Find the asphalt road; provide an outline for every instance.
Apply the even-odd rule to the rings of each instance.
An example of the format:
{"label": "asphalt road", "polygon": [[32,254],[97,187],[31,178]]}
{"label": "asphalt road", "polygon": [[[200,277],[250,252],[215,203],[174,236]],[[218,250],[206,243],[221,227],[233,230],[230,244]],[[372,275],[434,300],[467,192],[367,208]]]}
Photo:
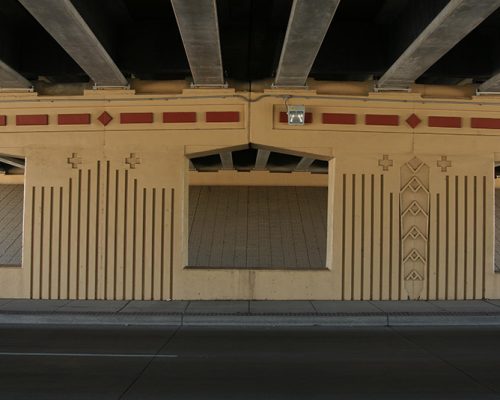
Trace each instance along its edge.
{"label": "asphalt road", "polygon": [[500,327],[436,328],[269,328],[188,327],[156,328],[25,327],[0,327],[0,399],[233,399],[500,399]]}

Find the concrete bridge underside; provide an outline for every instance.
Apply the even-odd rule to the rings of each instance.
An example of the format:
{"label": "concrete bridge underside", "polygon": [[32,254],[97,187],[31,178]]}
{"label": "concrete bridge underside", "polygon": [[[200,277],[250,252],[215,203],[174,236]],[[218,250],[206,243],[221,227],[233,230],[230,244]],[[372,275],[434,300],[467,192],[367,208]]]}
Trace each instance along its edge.
{"label": "concrete bridge underside", "polygon": [[[5,2],[0,18],[0,184],[24,184],[21,266],[13,249],[20,244],[19,226],[8,231],[0,246],[11,251],[0,268],[0,297],[47,299],[177,300],[215,299],[276,300],[450,300],[500,298],[500,275],[495,266],[495,165],[500,164],[500,59],[496,55],[500,14],[500,0],[316,0],[240,0],[150,0],[22,0]],[[200,226],[190,204],[190,186],[256,186],[303,187],[326,188],[326,207],[315,207],[315,199],[307,201],[311,218],[300,213],[308,208],[288,192],[289,214],[282,220],[291,222],[292,240],[282,240],[288,229],[282,227],[280,246],[275,234],[260,235],[266,224],[245,223],[217,225],[219,205],[208,210]],[[241,256],[237,232],[233,246],[245,263],[222,268],[230,263],[219,236],[236,226],[252,238],[251,231],[260,233]],[[269,259],[269,255],[294,253],[296,262]],[[292,228],[302,226],[303,236]],[[6,206],[1,212],[15,213]],[[280,212],[287,214],[281,200]],[[323,215],[321,224],[315,210]]]}

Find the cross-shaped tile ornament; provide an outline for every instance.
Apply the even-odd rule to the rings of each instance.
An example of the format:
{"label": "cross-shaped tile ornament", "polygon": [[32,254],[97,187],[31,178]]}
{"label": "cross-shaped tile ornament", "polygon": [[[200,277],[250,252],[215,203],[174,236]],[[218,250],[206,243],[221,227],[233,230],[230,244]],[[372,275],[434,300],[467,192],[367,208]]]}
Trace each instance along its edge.
{"label": "cross-shaped tile ornament", "polygon": [[77,169],[79,164],[83,163],[82,162],[82,160],[80,157],[79,158],[77,153],[72,153],[72,156],[67,158],[67,163],[72,165],[73,170],[74,169]]}
{"label": "cross-shaped tile ornament", "polygon": [[389,168],[393,166],[393,160],[389,159],[389,156],[384,154],[382,159],[378,161],[378,165],[382,167],[384,172],[389,170]]}
{"label": "cross-shaped tile ornament", "polygon": [[441,160],[438,160],[437,162],[437,166],[440,167],[442,172],[447,172],[447,169],[452,166],[452,162],[447,159],[447,156],[441,156]]}
{"label": "cross-shaped tile ornament", "polygon": [[125,159],[126,164],[130,164],[129,165],[131,169],[135,169],[137,164],[141,164],[141,159],[137,157],[135,153],[131,153],[129,157]]}

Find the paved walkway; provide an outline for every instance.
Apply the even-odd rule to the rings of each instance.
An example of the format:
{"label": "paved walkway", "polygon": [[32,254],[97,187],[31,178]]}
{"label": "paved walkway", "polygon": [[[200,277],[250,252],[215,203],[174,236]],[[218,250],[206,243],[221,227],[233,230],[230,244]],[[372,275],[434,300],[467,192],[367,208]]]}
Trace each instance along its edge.
{"label": "paved walkway", "polygon": [[7,300],[0,300],[0,324],[40,324],[155,325],[256,325],[351,326],[445,325],[500,325],[500,300],[470,301],[107,301],[55,300]]}

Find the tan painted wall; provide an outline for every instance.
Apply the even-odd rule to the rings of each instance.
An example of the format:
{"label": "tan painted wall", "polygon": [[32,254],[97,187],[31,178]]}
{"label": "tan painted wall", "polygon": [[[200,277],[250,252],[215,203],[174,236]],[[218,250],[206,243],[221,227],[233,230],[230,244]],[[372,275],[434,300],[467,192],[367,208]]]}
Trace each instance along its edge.
{"label": "tan painted wall", "polygon": [[13,185],[24,184],[24,175],[0,175],[0,184],[3,185]]}
{"label": "tan painted wall", "polygon": [[[3,96],[1,114],[7,115],[7,126],[0,126],[1,153],[27,157],[25,199],[23,268],[0,268],[0,297],[142,299],[425,299],[500,298],[500,279],[493,267],[494,241],[493,163],[500,160],[500,131],[470,127],[470,117],[500,118],[500,100],[490,97],[436,100],[422,97],[417,93],[356,95],[352,96],[316,95],[314,91],[239,93],[228,90],[185,90],[181,96],[139,95],[122,91],[102,91],[71,97]],[[320,271],[203,270],[185,269],[187,259],[187,199],[189,176],[186,155],[200,154],[223,148],[237,148],[250,142],[259,146],[330,159],[327,269]],[[279,112],[284,110],[284,95],[303,96],[289,99],[288,104],[305,104],[308,112],[313,112],[313,123],[298,128],[279,123]],[[463,128],[429,128],[425,122],[412,129],[405,121],[413,112],[424,122],[429,115],[462,116]],[[163,124],[160,114],[167,111],[196,111],[199,121],[191,124]],[[84,126],[56,125],[57,113],[91,113],[92,123]],[[322,112],[355,113],[356,125],[322,125]],[[240,121],[227,123],[205,123],[204,111],[239,111]],[[119,124],[120,112],[154,112],[153,124]],[[400,118],[399,126],[376,126],[363,123],[365,114],[398,114]],[[49,114],[49,125],[18,126],[13,122],[19,114]],[[106,110],[114,119],[105,127],[96,118]],[[444,172],[436,163],[445,155],[452,165]],[[75,152],[82,161],[75,169],[66,161]],[[142,161],[132,169],[125,161],[133,153]],[[385,156],[394,163],[385,172],[378,162]],[[414,213],[402,212],[415,204]]]}
{"label": "tan painted wall", "polygon": [[314,174],[306,172],[282,173],[272,173],[265,171],[237,172],[236,171],[223,170],[216,172],[201,172],[189,171],[189,184],[197,186],[304,186],[321,187],[328,186],[328,174]]}

